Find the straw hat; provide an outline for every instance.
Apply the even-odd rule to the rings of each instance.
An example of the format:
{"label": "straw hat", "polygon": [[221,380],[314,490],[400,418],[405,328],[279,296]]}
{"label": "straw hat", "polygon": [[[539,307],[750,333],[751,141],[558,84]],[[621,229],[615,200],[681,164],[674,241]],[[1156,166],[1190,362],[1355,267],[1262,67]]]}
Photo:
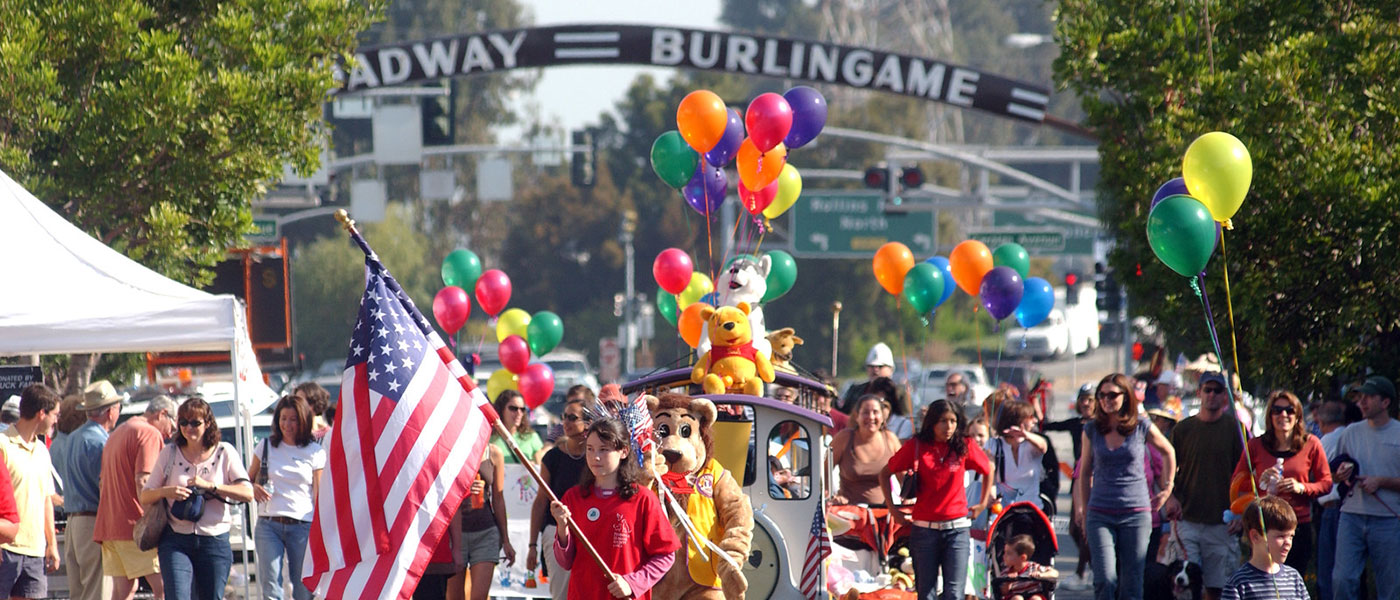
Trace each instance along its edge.
{"label": "straw hat", "polygon": [[124,397],[117,393],[113,385],[108,380],[101,380],[91,384],[85,388],[82,399],[76,410],[84,412],[100,409],[123,401]]}

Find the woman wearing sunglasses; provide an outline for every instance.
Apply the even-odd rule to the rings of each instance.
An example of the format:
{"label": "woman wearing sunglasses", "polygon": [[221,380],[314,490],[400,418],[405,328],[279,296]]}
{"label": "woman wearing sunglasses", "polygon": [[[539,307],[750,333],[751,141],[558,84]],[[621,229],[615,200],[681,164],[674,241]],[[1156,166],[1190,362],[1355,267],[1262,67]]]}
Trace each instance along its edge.
{"label": "woman wearing sunglasses", "polygon": [[[1269,474],[1269,479],[1275,479],[1276,495],[1289,502],[1296,514],[1298,523],[1291,548],[1284,562],[1302,574],[1307,572],[1307,566],[1313,553],[1314,543],[1310,509],[1313,500],[1327,493],[1333,485],[1331,472],[1320,441],[1316,436],[1307,433],[1303,425],[1301,401],[1292,393],[1280,390],[1269,394],[1266,429],[1262,436],[1249,440],[1246,453],[1242,454],[1232,477],[1248,473],[1252,476],[1261,495],[1266,494],[1264,474]],[[1281,460],[1281,473],[1278,466]]]}
{"label": "woman wearing sunglasses", "polygon": [[[581,475],[587,468],[584,458],[584,447],[585,435],[590,422],[585,413],[586,404],[592,401],[592,391],[585,387],[581,389],[571,388],[563,410],[563,434],[543,457],[540,472],[541,477],[556,496],[562,498],[567,491],[576,485]],[[537,495],[531,510],[529,545],[526,561],[526,569],[532,573],[539,567],[538,541],[542,536],[548,544],[553,541],[557,524],[549,509],[550,503],[548,495],[542,493]],[[544,556],[549,577],[550,596],[557,600],[565,599],[568,588],[569,572],[558,564],[552,551],[545,551]]]}
{"label": "woman wearing sunglasses", "polygon": [[[494,406],[506,431],[511,433],[522,454],[532,462],[538,463],[544,452],[544,443],[541,437],[532,427],[529,421],[529,409],[519,391],[506,389],[497,395]],[[497,434],[493,434],[491,443],[501,450],[507,464],[518,464],[518,460],[508,446]]]}
{"label": "woman wearing sunglasses", "polygon": [[[1170,496],[1176,467],[1175,453],[1171,444],[1151,422],[1139,414],[1139,400],[1132,392],[1134,383],[1127,375],[1111,374],[1100,381],[1095,392],[1096,409],[1094,419],[1083,427],[1080,462],[1080,476],[1075,482],[1074,523],[1085,530],[1091,552],[1096,600],[1136,600],[1143,598],[1145,565],[1151,526],[1151,512],[1159,510]],[[1163,476],[1157,479],[1158,489],[1150,490],[1146,480],[1145,460],[1148,444],[1158,450],[1163,458]]]}

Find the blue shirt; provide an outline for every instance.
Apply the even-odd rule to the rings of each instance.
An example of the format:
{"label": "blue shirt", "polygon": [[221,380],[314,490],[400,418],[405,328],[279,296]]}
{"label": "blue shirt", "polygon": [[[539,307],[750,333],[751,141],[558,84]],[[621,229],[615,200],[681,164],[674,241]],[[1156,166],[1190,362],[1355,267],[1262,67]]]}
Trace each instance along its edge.
{"label": "blue shirt", "polygon": [[1107,446],[1104,436],[1100,434],[1094,421],[1086,423],[1083,429],[1092,445],[1092,479],[1088,509],[1114,513],[1145,511],[1150,509],[1150,499],[1147,486],[1144,460],[1149,423],[1147,418],[1140,416],[1137,426],[1118,448],[1110,450]]}
{"label": "blue shirt", "polygon": [[1286,565],[1279,565],[1279,571],[1272,574],[1266,573],[1247,562],[1234,572],[1222,590],[1220,598],[1224,600],[1308,600],[1309,596],[1302,578],[1296,570]]}
{"label": "blue shirt", "polygon": [[70,434],[67,440],[60,473],[64,480],[64,511],[70,514],[81,512],[96,512],[98,508],[102,452],[109,435],[108,431],[98,422],[88,421]]}

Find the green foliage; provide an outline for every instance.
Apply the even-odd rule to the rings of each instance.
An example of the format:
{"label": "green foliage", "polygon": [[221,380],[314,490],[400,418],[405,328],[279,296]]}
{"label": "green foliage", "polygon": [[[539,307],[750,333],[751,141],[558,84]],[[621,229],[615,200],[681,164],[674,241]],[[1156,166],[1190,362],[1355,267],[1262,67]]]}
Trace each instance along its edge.
{"label": "green foliage", "polygon": [[[1225,238],[1225,247],[1207,267],[1207,285],[1228,363],[1232,345],[1227,300],[1232,302],[1242,375],[1247,388],[1284,387],[1300,393],[1336,393],[1338,383],[1371,367],[1393,377],[1400,362],[1400,246],[1396,233],[1400,129],[1400,60],[1400,5],[1385,0],[1324,4],[1279,0],[1242,3],[1151,0],[1063,0],[1055,33],[1062,53],[1055,66],[1058,80],[1083,97],[1089,125],[1099,132],[1102,174],[1098,190],[1101,216],[1118,241],[1110,263],[1120,273],[1132,273],[1141,265],[1143,277],[1122,276],[1135,310],[1156,320],[1171,346],[1190,354],[1210,349],[1201,304],[1181,278],[1152,257],[1144,232],[1149,200],[1158,185],[1179,173],[1182,154],[1195,137],[1213,130],[1230,131],[1250,149],[1255,171],[1251,191]],[[1221,272],[1228,266],[1230,298]]]}

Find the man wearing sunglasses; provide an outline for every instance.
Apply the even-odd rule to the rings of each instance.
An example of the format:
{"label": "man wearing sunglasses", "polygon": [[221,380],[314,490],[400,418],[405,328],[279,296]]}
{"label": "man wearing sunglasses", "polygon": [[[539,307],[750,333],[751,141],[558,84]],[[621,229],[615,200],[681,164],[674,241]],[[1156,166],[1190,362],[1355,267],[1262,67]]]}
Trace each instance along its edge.
{"label": "man wearing sunglasses", "polygon": [[1171,435],[1178,465],[1173,494],[1162,510],[1168,519],[1177,520],[1182,542],[1185,546],[1188,560],[1202,566],[1205,600],[1216,600],[1232,573],[1240,563],[1240,554],[1237,549],[1238,520],[1227,526],[1223,521],[1223,514],[1230,507],[1229,489],[1232,473],[1243,451],[1240,424],[1233,415],[1231,395],[1223,373],[1209,372],[1202,375],[1199,383],[1200,407],[1198,412],[1177,425]]}

